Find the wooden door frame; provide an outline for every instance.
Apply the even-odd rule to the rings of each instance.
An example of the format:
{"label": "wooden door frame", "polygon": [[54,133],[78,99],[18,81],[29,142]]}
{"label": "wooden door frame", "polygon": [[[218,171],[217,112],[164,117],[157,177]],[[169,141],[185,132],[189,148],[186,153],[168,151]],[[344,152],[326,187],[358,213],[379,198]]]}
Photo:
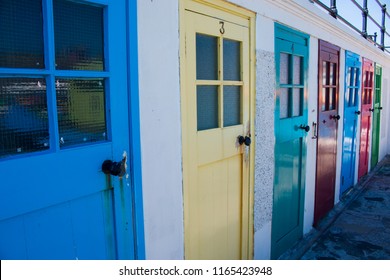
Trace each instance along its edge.
{"label": "wooden door frame", "polygon": [[234,22],[239,18],[244,21],[248,21],[249,27],[249,76],[249,112],[250,126],[249,130],[252,135],[252,143],[250,147],[249,156],[248,193],[243,195],[242,204],[243,216],[241,238],[242,250],[241,254],[243,259],[253,259],[254,253],[253,245],[254,231],[254,172],[255,140],[254,126],[255,116],[255,49],[255,13],[230,3],[220,0],[179,0],[179,7],[180,31],[180,81],[181,115],[182,141],[183,203],[184,219],[186,218],[185,209],[185,205],[187,200],[186,195],[190,178],[188,170],[189,162],[188,156],[186,152],[189,148],[188,129],[188,116],[185,112],[187,111],[186,84],[186,42],[185,38],[186,34],[186,11],[189,10],[195,11],[209,16],[211,9],[213,16],[223,16]]}

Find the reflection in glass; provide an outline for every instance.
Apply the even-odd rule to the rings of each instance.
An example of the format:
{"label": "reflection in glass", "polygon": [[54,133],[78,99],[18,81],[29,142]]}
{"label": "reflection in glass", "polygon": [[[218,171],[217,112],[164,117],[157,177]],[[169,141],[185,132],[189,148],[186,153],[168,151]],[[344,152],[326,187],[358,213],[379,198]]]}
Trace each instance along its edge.
{"label": "reflection in glass", "polygon": [[328,74],[329,68],[329,62],[323,61],[322,70],[322,84],[324,85],[328,85],[329,83],[329,72]]}
{"label": "reflection in glass", "polygon": [[335,97],[334,99],[335,95],[335,90],[337,89],[333,88],[329,88],[330,92],[328,98],[328,110],[334,110],[335,108]]}
{"label": "reflection in glass", "polygon": [[321,111],[327,111],[327,100],[328,102],[327,97],[329,94],[329,88],[324,88],[323,86],[322,90],[321,99]]}
{"label": "reflection in glass", "polygon": [[104,37],[103,26],[103,8],[62,0],[54,0],[54,18],[55,40],[55,48],[56,68],[64,70],[104,70],[104,60],[103,41]]}
{"label": "reflection in glass", "polygon": [[302,94],[302,89],[298,88],[294,88],[293,91],[292,99],[293,103],[292,112],[292,116],[301,116],[302,112],[301,110]]}
{"label": "reflection in glass", "polygon": [[353,99],[352,101],[351,99],[351,106],[358,106],[358,98],[359,90],[358,88],[354,88],[354,94],[352,95]]}
{"label": "reflection in glass", "polygon": [[77,79],[64,79],[56,81],[57,104],[60,145],[62,147],[99,141],[103,141],[107,139],[105,108],[105,102],[104,79],[85,80]]}
{"label": "reflection in glass", "polygon": [[351,67],[348,67],[347,81],[346,82],[347,86],[353,86],[354,84],[354,72],[355,68]]}
{"label": "reflection in glass", "polygon": [[280,84],[288,84],[289,76],[289,55],[285,53],[280,53]]}
{"label": "reflection in glass", "polygon": [[218,80],[218,38],[216,37],[200,34],[196,34],[196,71],[198,80]]}
{"label": "reflection in glass", "polygon": [[335,85],[336,83],[335,67],[335,64],[334,63],[330,63],[329,76],[329,84],[331,85]]}
{"label": "reflection in glass", "polygon": [[240,42],[226,39],[224,39],[223,42],[223,68],[224,74],[223,79],[225,80],[229,80],[240,81],[241,79],[241,51]]}
{"label": "reflection in glass", "polygon": [[9,68],[44,68],[44,52],[43,29],[43,21],[41,0],[0,0],[0,7],[0,67]]}
{"label": "reflection in glass", "polygon": [[289,117],[289,93],[288,95],[289,89],[287,88],[281,88],[280,91],[280,119]]}
{"label": "reflection in glass", "polygon": [[197,125],[198,131],[203,130],[215,128],[219,127],[218,120],[218,86],[197,86]]}
{"label": "reflection in glass", "polygon": [[0,157],[17,154],[45,150],[49,148],[48,116],[47,112],[46,89],[46,84],[43,78],[36,79],[22,78],[0,78]]}
{"label": "reflection in glass", "polygon": [[347,88],[346,91],[347,91],[345,103],[346,107],[349,107],[353,106],[354,92],[354,88]]}
{"label": "reflection in glass", "polygon": [[239,86],[224,86],[223,103],[223,116],[224,123],[223,121],[224,128],[225,127],[241,124],[241,87]]}
{"label": "reflection in glass", "polygon": [[301,79],[302,63],[302,57],[297,56],[293,56],[293,83],[297,85],[303,84],[302,83]]}

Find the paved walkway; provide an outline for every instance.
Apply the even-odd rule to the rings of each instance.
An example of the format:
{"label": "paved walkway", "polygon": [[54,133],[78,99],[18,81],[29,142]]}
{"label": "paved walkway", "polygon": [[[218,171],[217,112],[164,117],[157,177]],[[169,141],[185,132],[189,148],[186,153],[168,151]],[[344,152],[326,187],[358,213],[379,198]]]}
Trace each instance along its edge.
{"label": "paved walkway", "polygon": [[281,256],[280,259],[326,260],[390,260],[390,156],[388,156],[378,164],[375,169],[363,178],[360,183],[356,186],[347,194],[342,199],[320,224],[317,229],[314,229],[301,240],[290,250]]}

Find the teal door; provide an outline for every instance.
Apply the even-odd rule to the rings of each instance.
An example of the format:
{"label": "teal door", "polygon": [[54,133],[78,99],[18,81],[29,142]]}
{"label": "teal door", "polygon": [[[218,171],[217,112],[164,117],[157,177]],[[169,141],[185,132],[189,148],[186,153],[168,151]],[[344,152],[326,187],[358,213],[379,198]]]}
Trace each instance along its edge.
{"label": "teal door", "polygon": [[[136,157],[130,148],[128,94],[128,61],[126,10],[130,7],[125,0],[108,1],[104,0],[71,1],[61,0],[2,0],[0,6],[0,16],[2,23],[0,29],[0,242],[0,259],[134,259],[143,248],[137,248],[136,212],[134,203],[133,174],[129,166],[134,164],[129,156]],[[120,176],[103,173],[102,164],[105,160],[112,160],[118,164],[106,164],[107,173],[111,172]]]}
{"label": "teal door", "polygon": [[307,133],[310,128],[307,124],[307,73],[309,36],[290,29],[276,23],[275,31],[276,93],[275,122],[275,172],[273,205],[271,258],[276,259],[302,236],[303,226],[304,194],[305,184],[306,140]]}
{"label": "teal door", "polygon": [[343,135],[342,162],[341,179],[340,194],[341,194],[354,185],[356,151],[356,140],[358,119],[360,114],[361,114],[359,106],[360,94],[360,79],[361,63],[358,55],[346,50],[345,86],[344,99],[344,117],[343,121],[344,127]]}
{"label": "teal door", "polygon": [[379,152],[380,136],[380,117],[382,108],[381,103],[382,80],[382,67],[376,64],[375,71],[375,92],[373,104],[373,116],[372,139],[372,143],[371,166],[371,170],[377,165],[378,161]]}

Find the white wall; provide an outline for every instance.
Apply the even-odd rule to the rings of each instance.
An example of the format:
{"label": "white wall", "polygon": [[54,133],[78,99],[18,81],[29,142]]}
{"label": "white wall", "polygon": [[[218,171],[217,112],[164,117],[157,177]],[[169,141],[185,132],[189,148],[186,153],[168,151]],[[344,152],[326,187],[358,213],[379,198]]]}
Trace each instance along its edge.
{"label": "white wall", "polygon": [[182,259],[184,250],[182,191],[181,145],[180,89],[179,78],[179,35],[178,0],[138,0],[138,7],[139,69],[140,114],[141,126],[142,171],[146,252],[146,259]]}

